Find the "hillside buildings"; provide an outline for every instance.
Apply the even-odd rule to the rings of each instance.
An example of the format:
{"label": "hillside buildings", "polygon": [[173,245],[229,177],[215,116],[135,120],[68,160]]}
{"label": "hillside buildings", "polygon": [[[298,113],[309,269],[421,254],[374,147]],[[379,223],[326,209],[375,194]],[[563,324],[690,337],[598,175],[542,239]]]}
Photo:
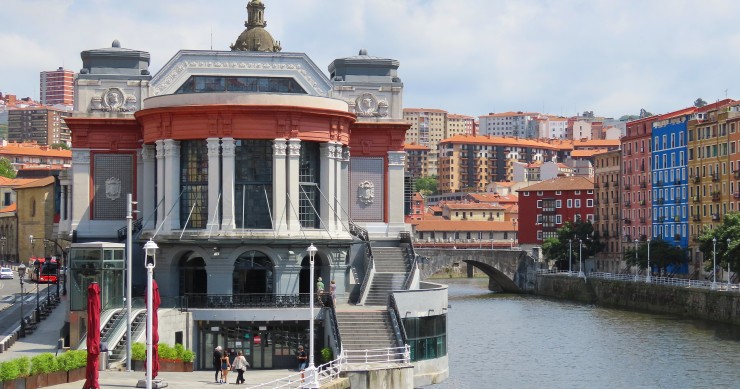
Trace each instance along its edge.
{"label": "hillside buildings", "polygon": [[20,108],[8,110],[8,131],[7,140],[11,142],[34,142],[40,145],[64,144],[69,146],[71,141],[70,130],[63,118],[71,117],[71,112],[56,108],[39,106],[39,107]]}

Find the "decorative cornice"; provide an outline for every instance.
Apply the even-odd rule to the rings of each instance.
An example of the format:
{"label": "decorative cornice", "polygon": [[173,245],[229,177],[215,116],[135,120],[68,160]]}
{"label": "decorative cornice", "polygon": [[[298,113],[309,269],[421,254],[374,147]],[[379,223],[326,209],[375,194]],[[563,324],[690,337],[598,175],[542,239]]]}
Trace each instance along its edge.
{"label": "decorative cornice", "polygon": [[156,158],[157,159],[164,159],[164,141],[162,140],[158,140],[155,142]]}
{"label": "decorative cornice", "polygon": [[149,145],[145,144],[143,146],[140,154],[143,161],[151,161],[155,159],[156,154],[156,150],[155,145]]}

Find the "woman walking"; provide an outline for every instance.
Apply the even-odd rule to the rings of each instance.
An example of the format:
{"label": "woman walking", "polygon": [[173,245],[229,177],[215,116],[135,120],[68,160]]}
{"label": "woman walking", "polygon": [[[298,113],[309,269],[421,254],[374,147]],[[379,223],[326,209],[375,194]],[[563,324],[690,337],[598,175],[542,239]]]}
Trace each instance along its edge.
{"label": "woman walking", "polygon": [[336,307],[336,290],[337,286],[335,280],[331,280],[330,283],[329,291],[331,299],[332,299],[332,306],[335,307]]}
{"label": "woman walking", "polygon": [[228,373],[231,368],[231,366],[228,355],[224,354],[221,359],[221,368],[222,378],[221,382],[222,384],[226,384],[228,383],[227,376],[228,378]]}
{"label": "woman walking", "polygon": [[237,356],[234,361],[233,368],[238,374],[236,381],[236,384],[241,384],[245,383],[245,379],[244,379],[243,375],[245,371],[249,366],[249,364],[244,356],[242,351],[239,351]]}

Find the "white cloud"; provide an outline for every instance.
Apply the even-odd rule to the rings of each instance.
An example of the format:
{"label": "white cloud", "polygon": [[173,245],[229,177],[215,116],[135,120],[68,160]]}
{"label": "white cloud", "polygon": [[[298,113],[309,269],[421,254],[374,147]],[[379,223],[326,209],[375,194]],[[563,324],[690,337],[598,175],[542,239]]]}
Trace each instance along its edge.
{"label": "white cloud", "polygon": [[[734,74],[740,63],[740,53],[733,49],[740,43],[740,32],[734,26],[740,3],[729,0],[712,0],[699,4],[687,0],[643,2],[608,0],[472,0],[460,1],[428,0],[265,0],[268,29],[287,51],[306,52],[323,71],[334,58],[350,56],[366,47],[371,55],[398,59],[402,63],[399,72],[405,86],[405,106],[432,107],[473,115],[506,110],[543,110],[561,115],[586,110],[612,116],[638,112],[641,107],[656,113],[680,109],[700,96],[709,102],[724,97],[724,90],[740,99],[740,86]],[[210,49],[227,49],[244,28],[247,0],[220,0],[212,3],[199,0],[129,0],[125,2],[102,0],[5,0],[0,18],[0,92],[38,97],[38,72],[63,66],[77,71],[81,66],[80,51],[109,46],[112,39],[119,39],[124,47],[151,52],[152,70],[156,71],[179,49]]]}

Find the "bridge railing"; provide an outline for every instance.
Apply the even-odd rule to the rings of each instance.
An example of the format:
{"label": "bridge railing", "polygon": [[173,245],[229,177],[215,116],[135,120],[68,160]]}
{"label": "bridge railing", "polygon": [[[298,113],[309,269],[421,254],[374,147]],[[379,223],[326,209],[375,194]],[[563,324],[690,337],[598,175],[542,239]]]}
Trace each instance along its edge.
{"label": "bridge railing", "polygon": [[[669,277],[655,276],[651,276],[649,283],[653,284],[671,286],[691,288],[698,288],[713,289],[713,288],[713,282]],[[586,273],[586,277],[593,278],[626,282],[637,282],[648,283],[648,277],[643,275],[638,275],[618,273],[593,272]],[[715,282],[714,289],[725,291],[732,291],[736,292],[740,291],[740,284],[736,284],[724,282]],[[538,270],[538,274],[549,275],[559,275],[578,276],[579,272],[572,272],[546,269]]]}

